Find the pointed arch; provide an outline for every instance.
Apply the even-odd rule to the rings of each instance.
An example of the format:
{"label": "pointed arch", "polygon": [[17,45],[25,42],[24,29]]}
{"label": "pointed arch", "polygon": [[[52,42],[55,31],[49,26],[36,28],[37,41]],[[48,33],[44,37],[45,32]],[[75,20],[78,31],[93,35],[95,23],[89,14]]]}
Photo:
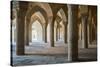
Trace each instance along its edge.
{"label": "pointed arch", "polygon": [[65,22],[67,21],[67,18],[65,13],[62,7],[60,10],[59,8],[59,11],[57,13],[58,16],[62,18],[61,19]]}
{"label": "pointed arch", "polygon": [[47,12],[42,8],[39,6],[35,6],[33,7],[29,10],[27,12],[26,16],[26,20],[30,20],[32,15],[36,12],[39,12],[37,11],[41,12],[44,17],[47,23],[48,19]]}
{"label": "pointed arch", "polygon": [[[38,11],[39,12],[35,12],[31,17],[31,21],[29,25],[29,35],[30,33],[29,38],[30,40],[32,35],[31,32],[32,34],[32,28],[31,30],[32,25],[32,23],[33,25],[35,21],[39,21],[37,22],[40,23],[42,28],[42,32],[41,32],[43,35],[43,24],[46,23],[45,19],[42,14],[42,13]],[[30,42],[32,41],[31,39]],[[41,30],[41,29],[40,28],[40,30]],[[42,42],[42,39],[41,40]]]}
{"label": "pointed arch", "polygon": [[[57,17],[59,17],[55,20],[57,20],[57,26],[58,26],[56,30],[56,34],[57,32],[56,37],[56,41],[64,41],[66,44],[67,39],[66,41],[67,37],[66,33],[67,29],[66,31],[67,25],[67,16],[65,12],[64,13],[64,8],[60,8],[57,13]],[[59,21],[58,22],[58,20],[59,20]]]}
{"label": "pointed arch", "polygon": [[37,11],[39,12],[36,12],[32,15],[30,21],[31,19],[29,26],[30,28],[30,25],[34,22],[32,21],[38,20],[42,26],[42,28],[44,23],[45,25],[46,21],[44,17],[41,12]]}

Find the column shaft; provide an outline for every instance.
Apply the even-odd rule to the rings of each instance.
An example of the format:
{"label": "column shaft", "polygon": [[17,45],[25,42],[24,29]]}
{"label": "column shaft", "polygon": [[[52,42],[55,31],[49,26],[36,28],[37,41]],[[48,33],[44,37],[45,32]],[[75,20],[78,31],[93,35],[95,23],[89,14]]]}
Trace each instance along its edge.
{"label": "column shaft", "polygon": [[95,39],[95,33],[94,24],[95,20],[94,22],[94,17],[92,17],[92,43]]}
{"label": "column shaft", "polygon": [[53,25],[54,20],[53,18],[53,20],[50,24],[50,43],[51,47],[54,47],[54,23]]}
{"label": "column shaft", "polygon": [[91,40],[92,42],[91,37],[91,32],[92,34],[91,29],[91,24],[89,22],[88,27],[88,44],[91,44]]}
{"label": "column shaft", "polygon": [[25,36],[26,38],[25,43],[26,41],[25,45],[29,46],[29,30],[28,23],[27,21],[25,26],[26,26],[25,30],[26,28],[25,33],[26,33]]}
{"label": "column shaft", "polygon": [[32,27],[30,24],[31,27],[29,27],[29,42],[32,42]]}
{"label": "column shaft", "polygon": [[88,42],[87,38],[88,40],[87,33],[87,16],[84,17],[83,15],[82,20],[82,27],[83,25],[82,34],[83,32],[82,37],[82,48],[88,48]]}
{"label": "column shaft", "polygon": [[77,24],[78,20],[77,22],[78,14],[78,6],[74,5],[68,5],[68,61],[77,61],[78,59],[78,22]]}
{"label": "column shaft", "polygon": [[58,41],[58,30],[57,29],[59,28],[56,28],[56,41]]}
{"label": "column shaft", "polygon": [[88,23],[88,44],[91,44],[92,39],[91,41],[92,38],[91,37],[92,32],[91,31],[91,26],[92,18],[91,13],[92,15],[91,10],[89,10],[89,14]]}
{"label": "column shaft", "polygon": [[60,26],[58,29],[58,38],[60,41]]}
{"label": "column shaft", "polygon": [[25,33],[24,35],[25,31],[24,30],[25,26],[24,28],[25,24],[24,19],[25,21],[24,16],[24,12],[23,12],[19,10],[17,17],[17,22],[18,20],[17,25],[17,53],[16,51],[17,55],[24,55],[24,47],[25,41],[24,37]]}
{"label": "column shaft", "polygon": [[47,30],[45,25],[43,28],[43,40],[46,44],[47,42]]}
{"label": "column shaft", "polygon": [[64,28],[64,43],[67,43],[67,25],[65,25]]}

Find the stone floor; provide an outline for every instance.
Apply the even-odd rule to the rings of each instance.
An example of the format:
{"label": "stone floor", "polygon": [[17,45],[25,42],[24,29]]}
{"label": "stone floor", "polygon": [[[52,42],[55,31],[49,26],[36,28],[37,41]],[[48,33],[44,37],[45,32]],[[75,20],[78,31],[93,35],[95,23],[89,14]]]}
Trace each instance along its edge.
{"label": "stone floor", "polygon": [[[16,53],[16,48],[15,50],[16,46],[14,44],[13,47],[11,59],[12,59],[11,62],[12,60],[12,65],[16,66],[25,65],[35,65],[46,64],[50,64],[65,63],[69,63],[68,59],[67,61],[67,54],[68,56],[67,52],[68,54],[67,45],[68,44],[60,43],[59,42],[54,44],[57,45],[54,47],[50,47],[48,43],[34,43],[34,45],[31,44],[30,46],[25,46],[25,51],[26,55],[22,56],[17,56]],[[95,61],[97,60],[97,51],[95,43],[92,44],[88,46],[90,47],[87,49],[79,48],[79,60],[77,62],[93,61]]]}

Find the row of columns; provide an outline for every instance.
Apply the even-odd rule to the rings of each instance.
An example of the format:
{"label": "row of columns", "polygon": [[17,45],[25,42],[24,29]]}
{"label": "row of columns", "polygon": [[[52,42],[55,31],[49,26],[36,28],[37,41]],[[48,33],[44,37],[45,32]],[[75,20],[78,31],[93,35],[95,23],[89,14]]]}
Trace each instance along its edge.
{"label": "row of columns", "polygon": [[[87,33],[90,33],[88,32],[87,31],[87,23],[88,17],[87,19],[85,15],[84,18],[82,15],[82,27],[83,25],[82,32],[83,32],[82,35],[82,43],[83,43],[82,47],[84,48],[88,48],[88,43],[87,42],[91,41],[91,37],[90,40],[87,35]],[[46,26],[47,25],[43,26],[43,40],[46,44],[47,42],[47,30]],[[64,43],[67,43],[67,31],[66,33],[67,29],[67,25],[65,23],[64,30]],[[58,33],[58,35],[60,35],[59,30],[58,32],[59,29],[56,30],[56,36]],[[57,41],[59,38],[58,37],[60,36],[57,36],[56,37]],[[89,41],[87,41],[88,38]],[[25,43],[28,44],[28,43],[29,42]],[[53,26],[52,24],[51,26]],[[90,31],[90,30],[89,29],[89,31]],[[50,30],[50,32],[51,32],[51,31]],[[54,34],[53,35],[54,37]],[[90,35],[89,34],[89,36],[90,36]],[[31,38],[31,37],[30,36],[30,38]],[[51,45],[52,45],[52,44],[51,43]]]}
{"label": "row of columns", "polygon": [[[77,56],[76,52],[77,54],[77,49],[79,48],[77,48],[78,44],[78,40],[77,42],[78,38],[77,40],[78,37],[76,37],[77,35],[77,33],[76,34],[73,32],[77,32],[77,31],[78,27],[77,29],[77,22],[76,24],[77,20],[76,22],[77,16],[76,12],[72,10],[75,8],[77,11],[76,6],[70,6],[72,5],[68,6],[68,13],[69,11],[68,15],[69,13],[68,18],[68,23],[69,21],[68,28],[68,47],[69,45],[68,50],[69,50],[68,53],[69,51],[69,56],[67,56],[71,59],[72,56],[72,59],[74,55],[74,58],[76,54]],[[24,14],[21,13],[25,13],[23,11],[19,10],[18,15],[17,29],[17,55],[23,55],[24,53],[24,46],[25,42],[24,37],[25,39],[24,35],[25,31],[24,32],[25,26],[25,25],[24,21],[25,23],[24,19],[25,21],[24,16],[25,18]],[[52,23],[49,25],[51,26],[50,31],[50,36],[51,34],[50,40],[51,46],[54,47],[54,33],[53,35],[54,31],[54,24]],[[76,49],[71,49],[74,48]],[[74,15],[75,13],[76,15]],[[76,43],[77,45],[75,45]],[[54,23],[54,20],[53,21]]]}
{"label": "row of columns", "polygon": [[[82,48],[88,48],[89,46],[93,42],[93,40],[96,40],[96,39],[94,39],[97,36],[95,34],[97,33],[94,30],[96,30],[95,28],[93,28],[93,24],[92,23],[96,22],[92,20],[93,19],[92,13],[91,13],[91,10],[89,10],[89,12],[88,12],[89,14],[88,15],[84,14],[81,16],[81,23],[80,24],[81,26],[79,27],[80,29],[79,33],[80,35],[79,35],[80,36],[80,39],[79,40],[82,40]],[[93,30],[94,29],[94,30]]]}
{"label": "row of columns", "polygon": [[[52,22],[50,24],[50,43],[51,47],[54,47],[54,27],[55,17],[54,17]],[[64,30],[64,43],[67,43],[67,23],[65,23]],[[60,28],[57,27],[56,30],[56,40],[58,41],[59,38],[60,40]]]}
{"label": "row of columns", "polygon": [[[63,41],[64,39],[64,43],[67,43],[67,23],[65,21],[64,26],[64,32],[63,35],[64,33],[63,39],[64,37]],[[61,32],[59,27],[57,25],[56,30],[56,41],[58,41],[59,40],[61,35],[60,36],[60,32]]]}
{"label": "row of columns", "polygon": [[[64,31],[65,40],[64,38],[65,42],[65,44],[67,39],[68,45],[68,60],[70,61],[74,61],[78,60],[78,6],[74,5],[68,5],[68,30],[66,25],[65,27],[64,25],[65,29],[64,27],[65,33]],[[25,14],[24,10],[21,10],[24,8],[20,8],[17,15],[17,55],[24,55],[24,51],[25,39],[25,33],[24,35],[25,31],[25,20],[24,22],[25,18]],[[87,25],[86,27],[87,23],[87,17],[85,16],[82,17],[83,32],[82,36],[83,40],[83,46],[87,48],[88,47],[87,44]],[[56,20],[54,18],[53,20],[50,24],[50,43],[53,48],[54,46],[54,23],[52,23]],[[44,37],[45,42],[47,42],[46,39],[47,41],[46,36],[46,29],[45,27],[43,35]],[[68,36],[68,40],[67,38]]]}
{"label": "row of columns", "polygon": [[[29,25],[28,26],[26,22],[26,42],[27,40],[26,45],[29,45],[29,42],[31,42],[32,33],[32,29],[28,29],[30,28],[28,27]],[[47,27],[45,23],[42,27],[43,39],[44,42],[47,43]],[[67,43],[67,31],[66,33],[67,29],[67,26],[65,22],[64,31],[64,43]],[[57,27],[56,30],[56,40],[57,42],[59,38],[60,40],[60,28]],[[51,31],[50,30],[50,32],[51,32]],[[30,34],[29,35],[29,33],[30,33]],[[54,35],[54,34],[53,33],[53,35]]]}

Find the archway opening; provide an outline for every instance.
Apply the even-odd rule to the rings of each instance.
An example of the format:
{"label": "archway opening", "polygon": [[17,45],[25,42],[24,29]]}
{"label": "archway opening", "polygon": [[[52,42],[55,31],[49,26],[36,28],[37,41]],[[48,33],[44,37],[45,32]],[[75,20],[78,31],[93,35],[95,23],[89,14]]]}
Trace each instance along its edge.
{"label": "archway opening", "polygon": [[59,25],[59,33],[60,31],[59,36],[59,41],[64,41],[64,26],[62,20]]}
{"label": "archway opening", "polygon": [[31,26],[32,30],[32,42],[42,42],[43,41],[42,38],[42,26],[38,20],[34,21],[32,24],[32,28]]}
{"label": "archway opening", "polygon": [[60,21],[57,25],[55,22],[54,30],[55,42],[63,42],[64,40],[64,28],[63,21]]}
{"label": "archway opening", "polygon": [[56,37],[55,35],[56,39],[56,42],[62,42],[62,44],[65,40],[64,41],[65,37],[65,32],[68,32],[66,31],[65,30],[65,26],[68,26],[64,24],[67,24],[67,20],[64,10],[61,8],[62,9],[58,10],[56,19],[56,23],[53,25],[57,27],[53,27],[56,28]]}

